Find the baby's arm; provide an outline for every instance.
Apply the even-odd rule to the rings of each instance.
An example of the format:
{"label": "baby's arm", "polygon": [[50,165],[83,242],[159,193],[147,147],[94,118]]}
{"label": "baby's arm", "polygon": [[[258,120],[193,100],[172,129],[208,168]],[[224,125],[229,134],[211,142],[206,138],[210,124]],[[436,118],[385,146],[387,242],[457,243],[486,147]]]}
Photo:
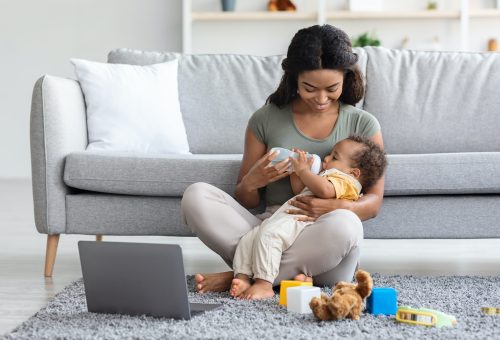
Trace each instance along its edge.
{"label": "baby's arm", "polygon": [[[305,185],[295,172],[292,172],[290,175],[290,180],[293,194],[296,195],[298,195],[305,187]],[[290,150],[296,153],[301,150],[294,148]]]}
{"label": "baby's arm", "polygon": [[305,187],[305,185],[299,177],[295,172],[294,172],[290,174],[290,179],[292,190],[294,195],[298,195]]}
{"label": "baby's arm", "polygon": [[[291,159],[295,172],[297,176],[306,187],[316,196],[320,198],[336,198],[336,192],[334,187],[332,183],[324,177],[317,175],[313,174],[310,170],[310,163],[307,159],[305,152],[301,151],[298,151],[299,157],[298,159]],[[293,184],[292,187],[293,190]]]}

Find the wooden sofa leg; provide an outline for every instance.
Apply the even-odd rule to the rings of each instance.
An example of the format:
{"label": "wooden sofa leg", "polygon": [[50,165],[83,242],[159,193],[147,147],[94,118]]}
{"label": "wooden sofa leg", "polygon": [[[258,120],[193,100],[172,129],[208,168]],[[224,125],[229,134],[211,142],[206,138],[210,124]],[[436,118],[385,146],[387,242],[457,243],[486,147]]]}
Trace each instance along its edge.
{"label": "wooden sofa leg", "polygon": [[48,235],[47,238],[46,252],[45,263],[45,271],[44,273],[45,277],[52,277],[52,274],[57,252],[58,243],[60,235],[59,234],[56,234],[52,235]]}
{"label": "wooden sofa leg", "polygon": [[103,239],[103,235],[98,234],[97,236],[96,234],[96,241],[102,241]]}

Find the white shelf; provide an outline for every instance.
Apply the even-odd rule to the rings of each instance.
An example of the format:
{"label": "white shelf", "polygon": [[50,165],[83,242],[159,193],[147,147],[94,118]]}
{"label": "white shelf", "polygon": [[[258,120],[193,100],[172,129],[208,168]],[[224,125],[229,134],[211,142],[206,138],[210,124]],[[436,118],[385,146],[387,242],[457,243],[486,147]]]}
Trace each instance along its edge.
{"label": "white shelf", "polygon": [[[461,15],[460,11],[451,11],[439,10],[425,11],[382,11],[378,12],[374,11],[330,11],[326,13],[326,19],[343,19],[347,20],[356,19],[397,19],[401,20],[408,19],[459,19]],[[249,21],[297,20],[317,20],[318,16],[318,12],[270,12],[263,11],[259,12],[193,12],[191,16],[192,21],[238,21],[242,20]],[[471,16],[486,17],[500,17],[500,10],[477,10],[469,12]]]}
{"label": "white shelf", "polygon": [[243,20],[248,21],[262,21],[285,20],[317,20],[317,12],[267,12],[263,11],[261,12],[193,12],[191,17],[193,22],[198,21],[239,21]]}
{"label": "white shelf", "polygon": [[460,11],[428,10],[423,11],[352,11],[333,11],[327,12],[326,17],[328,19],[353,20],[362,19],[362,20],[371,19],[381,20],[382,19],[394,19],[398,20],[413,19],[460,19]]}
{"label": "white shelf", "polygon": [[467,50],[468,45],[469,25],[470,19],[481,18],[500,18],[500,9],[492,8],[478,9],[470,8],[469,4],[469,0],[460,0],[460,9],[456,10],[440,10],[390,11],[349,11],[345,10],[333,11],[327,11],[326,0],[316,0],[316,10],[311,11],[283,12],[271,12],[263,11],[245,12],[241,11],[231,12],[202,12],[192,11],[192,2],[197,0],[183,0],[183,51],[190,54],[192,47],[192,27],[194,22],[225,22],[233,24],[244,21],[248,22],[255,21],[271,22],[274,21],[311,21],[318,24],[323,24],[329,21],[342,20],[457,20],[460,24],[460,49]]}
{"label": "white shelf", "polygon": [[473,18],[500,18],[500,9],[471,9],[469,12],[470,17]]}

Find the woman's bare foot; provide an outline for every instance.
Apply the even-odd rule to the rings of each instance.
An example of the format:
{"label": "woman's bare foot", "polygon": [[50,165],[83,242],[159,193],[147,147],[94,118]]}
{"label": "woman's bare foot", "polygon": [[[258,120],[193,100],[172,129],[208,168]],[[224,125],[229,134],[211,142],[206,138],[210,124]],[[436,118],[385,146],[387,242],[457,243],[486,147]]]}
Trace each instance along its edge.
{"label": "woman's bare foot", "polygon": [[222,292],[230,290],[232,280],[234,275],[232,271],[224,272],[210,274],[195,274],[195,288],[198,293],[215,292]]}
{"label": "woman's bare foot", "polygon": [[234,297],[238,297],[251,286],[251,284],[250,279],[248,275],[241,274],[237,274],[235,278],[233,279],[231,284],[230,295]]}
{"label": "woman's bare foot", "polygon": [[272,283],[261,279],[255,279],[255,283],[249,288],[242,293],[239,297],[240,299],[255,300],[270,298],[274,296],[274,292],[272,287]]}
{"label": "woman's bare foot", "polygon": [[294,280],[298,281],[309,282],[313,282],[313,281],[312,277],[307,276],[304,274],[300,274],[296,276],[295,275]]}

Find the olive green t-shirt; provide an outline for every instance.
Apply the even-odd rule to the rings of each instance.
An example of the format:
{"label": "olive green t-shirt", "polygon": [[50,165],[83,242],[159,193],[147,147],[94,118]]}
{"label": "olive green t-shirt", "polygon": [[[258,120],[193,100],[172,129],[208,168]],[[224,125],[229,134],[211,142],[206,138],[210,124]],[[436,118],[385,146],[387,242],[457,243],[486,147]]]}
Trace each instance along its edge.
{"label": "olive green t-shirt", "polygon": [[[330,153],[335,143],[348,137],[353,134],[362,135],[370,137],[380,131],[380,124],[374,116],[367,112],[350,105],[345,104],[341,104],[338,117],[334,127],[328,137],[320,140],[308,137],[301,132],[296,125],[293,116],[291,104],[287,105],[281,109],[273,104],[268,104],[256,111],[249,120],[248,126],[253,132],[260,142],[266,145],[268,150],[274,147],[280,147],[289,149],[298,148],[319,155],[322,159]],[[280,205],[293,196],[289,176],[278,181],[268,184],[265,197],[267,206],[274,205]]]}

